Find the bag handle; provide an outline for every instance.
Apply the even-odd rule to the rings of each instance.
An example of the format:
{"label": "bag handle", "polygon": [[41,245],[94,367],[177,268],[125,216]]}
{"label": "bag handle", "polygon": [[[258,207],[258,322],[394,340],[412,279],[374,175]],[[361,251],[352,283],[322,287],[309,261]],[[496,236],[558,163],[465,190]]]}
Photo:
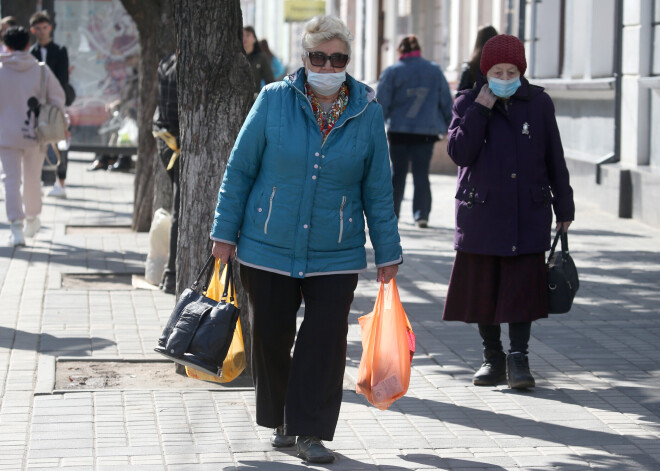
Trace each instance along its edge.
{"label": "bag handle", "polygon": [[567,233],[561,227],[557,232],[554,239],[548,258],[548,262],[551,260],[555,252],[558,241],[561,240],[561,248],[562,258],[565,258],[564,255],[568,254],[569,250],[568,245]]}
{"label": "bag handle", "polygon": [[[227,268],[227,272],[223,292],[221,299],[227,299],[229,294],[230,303],[233,304],[235,303],[234,293],[235,289],[235,286],[233,278],[233,271],[232,262],[230,261],[226,264]],[[222,276],[219,272],[217,276]],[[229,288],[231,284],[231,290]]]}
{"label": "bag handle", "polygon": [[205,292],[207,290],[210,279],[210,275],[208,274],[209,268],[213,266],[215,261],[215,258],[213,254],[211,254],[205,263],[203,267],[197,276],[196,280],[193,282],[192,289],[195,291],[202,280],[202,278],[206,273],[206,278],[202,287],[202,292]]}

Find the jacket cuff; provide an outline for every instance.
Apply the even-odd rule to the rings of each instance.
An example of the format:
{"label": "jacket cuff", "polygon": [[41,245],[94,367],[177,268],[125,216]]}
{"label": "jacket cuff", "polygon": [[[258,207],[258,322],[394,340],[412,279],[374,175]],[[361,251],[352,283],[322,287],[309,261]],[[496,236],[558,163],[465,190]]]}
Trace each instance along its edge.
{"label": "jacket cuff", "polygon": [[479,103],[476,102],[472,103],[476,106],[478,113],[487,118],[489,118],[492,114],[492,109],[489,108]]}

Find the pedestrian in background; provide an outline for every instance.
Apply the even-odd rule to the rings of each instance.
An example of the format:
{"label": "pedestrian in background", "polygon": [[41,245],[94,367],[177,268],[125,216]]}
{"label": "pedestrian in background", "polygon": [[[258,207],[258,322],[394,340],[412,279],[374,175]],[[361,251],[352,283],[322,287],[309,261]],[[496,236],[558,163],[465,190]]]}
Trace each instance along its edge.
{"label": "pedestrian in background", "polygon": [[[450,279],[444,312],[444,319],[478,324],[484,347],[484,362],[473,378],[474,385],[495,385],[507,379],[510,388],[523,389],[536,385],[529,369],[528,346],[532,321],[548,316],[545,262],[545,251],[550,248],[552,213],[554,208],[558,229],[567,230],[574,217],[573,195],[551,98],[539,87],[533,86],[523,77],[526,67],[524,46],[517,37],[498,34],[484,45],[480,66],[482,74],[473,89],[461,92],[454,105],[452,122],[449,129],[448,154],[459,167],[456,200],[455,260]],[[505,356],[500,338],[501,323],[509,323],[510,353]]]}
{"label": "pedestrian in background", "polygon": [[65,94],[57,79],[48,67],[41,68],[35,58],[28,53],[29,37],[28,31],[19,25],[8,29],[2,38],[10,53],[2,56],[0,62],[0,139],[0,159],[3,171],[2,178],[5,188],[5,203],[7,216],[10,222],[9,246],[25,245],[25,237],[33,237],[42,225],[39,218],[42,208],[40,175],[44,160],[45,151],[41,148],[35,131],[41,93],[41,75],[43,70],[45,74],[45,87],[46,103],[59,107],[64,113]]}
{"label": "pedestrian in background", "polygon": [[[52,22],[46,11],[37,11],[30,19],[30,30],[36,36],[37,42],[30,47],[30,52],[38,61],[46,63],[57,78],[66,95],[69,84],[69,61],[66,47],[60,46],[52,41]],[[68,159],[68,151],[64,149],[59,149],[60,158],[56,171],[56,177],[52,189],[48,192],[48,196],[60,198],[66,198],[65,180],[67,175]],[[58,160],[54,150],[49,146],[47,150],[49,161],[54,162]],[[43,174],[42,179],[49,184],[53,182],[51,172],[50,177]],[[70,105],[74,98],[70,98],[64,102],[66,106]]]}
{"label": "pedestrian in background", "polygon": [[243,44],[252,73],[252,86],[255,100],[263,84],[266,85],[275,81],[273,75],[269,58],[262,52],[253,26],[247,26],[243,28]]}
{"label": "pedestrian in background", "polygon": [[179,153],[180,149],[177,86],[176,66],[177,62],[177,55],[173,53],[160,61],[158,69],[158,104],[156,112],[157,117],[154,121],[155,134],[157,135],[157,147],[159,156],[172,182],[173,199],[172,212],[172,222],[170,232],[170,243],[168,263],[159,286],[163,291],[169,294],[175,294],[176,288],[176,256],[178,241],[178,226],[180,199],[179,170]]}
{"label": "pedestrian in background", "polygon": [[398,47],[400,57],[398,62],[383,71],[378,84],[378,100],[382,107],[388,130],[387,134],[392,165],[392,178],[395,215],[399,218],[400,208],[404,193],[409,164],[412,164],[412,170],[414,186],[413,203],[413,214],[416,224],[422,228],[427,228],[432,201],[432,196],[429,178],[429,168],[435,143],[441,135],[446,134],[451,119],[452,99],[449,86],[439,66],[421,57],[421,48],[416,36],[412,35],[403,38]]}
{"label": "pedestrian in background", "polygon": [[[211,235],[214,255],[225,263],[232,259],[235,252],[249,305],[252,371],[256,395],[256,420],[259,425],[275,429],[270,442],[276,448],[296,445],[299,456],[311,463],[333,462],[334,456],[321,441],[333,439],[339,414],[346,357],[349,312],[360,273],[366,270],[365,215],[375,253],[378,279],[387,283],[396,275],[402,254],[393,205],[387,144],[382,111],[373,90],[345,73],[351,54],[349,29],[338,17],[318,16],[306,24],[302,33],[303,65],[297,72],[262,90],[241,130],[229,160],[220,191]],[[296,316],[303,298],[305,302],[304,320],[296,336]]]}
{"label": "pedestrian in background", "polygon": [[481,74],[480,69],[480,64],[483,47],[487,41],[498,34],[496,30],[493,26],[483,26],[478,31],[471,58],[463,64],[462,70],[457,88],[457,92],[464,90],[473,88],[479,74]]}
{"label": "pedestrian in background", "polygon": [[[260,49],[266,56],[270,62],[272,73],[273,73],[274,81],[279,81],[284,77],[286,73],[286,69],[285,67],[276,55],[273,54],[270,49],[268,43],[266,39],[259,40]],[[266,85],[262,82],[262,86]]]}
{"label": "pedestrian in background", "polygon": [[0,20],[0,53],[9,53],[9,51],[4,44],[2,38],[7,30],[8,29],[13,26],[17,26],[18,24],[17,20],[12,16],[6,16]]}

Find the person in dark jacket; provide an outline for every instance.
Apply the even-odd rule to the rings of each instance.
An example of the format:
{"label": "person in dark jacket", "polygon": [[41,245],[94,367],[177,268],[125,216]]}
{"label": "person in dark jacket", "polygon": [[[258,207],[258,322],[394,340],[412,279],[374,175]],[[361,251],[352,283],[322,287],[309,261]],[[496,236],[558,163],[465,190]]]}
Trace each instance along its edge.
{"label": "person in dark jacket", "polygon": [[398,47],[400,61],[384,70],[379,80],[377,98],[381,104],[388,129],[387,133],[392,164],[392,177],[395,213],[398,219],[404,193],[409,164],[411,162],[414,183],[413,214],[416,224],[422,228],[427,227],[432,201],[432,196],[429,178],[429,168],[435,143],[441,135],[446,134],[451,119],[452,99],[448,84],[443,73],[438,65],[421,57],[421,48],[416,36],[412,35],[403,38]]}
{"label": "person in dark jacket", "polygon": [[[480,69],[484,76],[478,80],[475,88],[460,93],[454,104],[452,121],[449,129],[448,154],[459,167],[456,200],[455,260],[451,275],[444,311],[443,319],[478,324],[484,347],[484,362],[473,378],[474,385],[494,385],[507,380],[510,388],[523,389],[536,385],[529,369],[528,346],[532,321],[548,316],[545,262],[545,252],[550,246],[552,214],[554,208],[557,229],[567,230],[574,218],[573,196],[552,101],[541,87],[533,86],[523,77],[526,67],[523,43],[515,36],[499,35],[489,40],[483,48]],[[510,354],[505,355],[500,338],[501,323],[509,323]]]}
{"label": "person in dark jacket", "polygon": [[252,72],[254,99],[258,95],[262,85],[266,85],[275,81],[269,58],[262,52],[253,26],[247,26],[243,28],[243,44]]}
{"label": "person in dark jacket", "polygon": [[492,26],[484,26],[479,29],[472,54],[470,60],[464,63],[457,88],[457,92],[464,90],[473,88],[474,85],[480,72],[480,61],[483,47],[487,41],[498,34],[496,29]]}
{"label": "person in dark jacket", "polygon": [[180,201],[179,168],[179,128],[176,66],[177,58],[174,53],[161,60],[157,71],[158,79],[158,96],[157,117],[154,121],[154,134],[158,137],[157,146],[159,156],[172,182],[173,197],[172,214],[172,222],[170,232],[170,245],[168,263],[159,286],[165,293],[174,294],[176,289],[176,257],[178,238],[178,221]]}
{"label": "person in dark jacket", "polygon": [[[37,37],[37,42],[33,44],[29,51],[38,61],[45,62],[57,78],[66,94],[66,106],[70,105],[73,99],[69,79],[69,59],[66,47],[60,46],[52,41],[52,22],[46,11],[38,11],[30,17],[30,31]],[[67,150],[60,150],[60,161],[57,166],[55,183],[47,196],[62,198],[66,198],[65,182],[67,174],[68,154]],[[53,182],[52,170],[49,178],[45,171],[41,173],[43,181],[49,184]],[[53,150],[49,146],[48,151],[48,161],[56,162],[57,158]]]}

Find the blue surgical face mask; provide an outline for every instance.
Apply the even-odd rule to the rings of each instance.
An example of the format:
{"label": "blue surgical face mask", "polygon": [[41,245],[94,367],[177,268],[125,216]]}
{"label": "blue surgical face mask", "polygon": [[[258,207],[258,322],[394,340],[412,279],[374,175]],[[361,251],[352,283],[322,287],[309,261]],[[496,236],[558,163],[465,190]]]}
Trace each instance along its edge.
{"label": "blue surgical face mask", "polygon": [[307,81],[314,91],[323,96],[330,96],[337,92],[346,78],[346,72],[344,71],[337,73],[316,73],[306,69],[307,77]]}
{"label": "blue surgical face mask", "polygon": [[499,79],[492,77],[488,79],[488,84],[490,88],[494,95],[501,98],[508,98],[514,94],[521,85],[520,77],[519,76],[509,80],[505,80]]}

